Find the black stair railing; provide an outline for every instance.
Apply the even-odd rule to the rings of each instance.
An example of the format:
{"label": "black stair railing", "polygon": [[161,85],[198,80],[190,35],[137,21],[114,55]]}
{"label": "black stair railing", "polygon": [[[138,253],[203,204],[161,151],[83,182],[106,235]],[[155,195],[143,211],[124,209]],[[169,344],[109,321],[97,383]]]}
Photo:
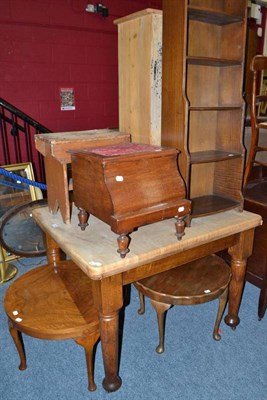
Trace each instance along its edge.
{"label": "black stair railing", "polygon": [[34,135],[40,133],[50,133],[52,131],[36,121],[26,114],[0,97],[0,165],[4,165],[30,162],[32,163],[35,175],[35,179],[41,182],[45,182],[45,173],[43,156],[35,149]]}

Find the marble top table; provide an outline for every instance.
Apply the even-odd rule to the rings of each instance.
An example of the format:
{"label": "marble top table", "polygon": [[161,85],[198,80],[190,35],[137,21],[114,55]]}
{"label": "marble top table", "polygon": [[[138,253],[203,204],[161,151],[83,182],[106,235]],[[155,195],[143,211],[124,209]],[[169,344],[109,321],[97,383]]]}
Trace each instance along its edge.
{"label": "marble top table", "polygon": [[252,254],[254,229],[262,223],[261,216],[245,211],[232,210],[208,216],[193,219],[191,227],[186,228],[186,233],[182,241],[178,242],[172,228],[174,220],[170,219],[144,226],[132,233],[132,241],[131,250],[127,257],[122,260],[114,250],[114,246],[116,242],[116,234],[112,232],[107,224],[92,216],[87,230],[81,231],[77,223],[77,210],[73,209],[71,224],[65,224],[59,215],[50,213],[47,207],[33,210],[34,218],[47,235],[48,251],[48,261],[52,262],[58,255],[57,251],[61,248],[84,272],[92,281],[94,302],[99,312],[101,339],[105,376],[102,386],[109,392],[117,390],[121,384],[121,379],[118,375],[118,326],[119,312],[123,304],[123,286],[141,279],[167,270],[213,253],[228,249],[231,259],[232,280],[230,285],[228,313],[224,321],[234,329],[239,323],[238,313],[244,282],[247,258]]}

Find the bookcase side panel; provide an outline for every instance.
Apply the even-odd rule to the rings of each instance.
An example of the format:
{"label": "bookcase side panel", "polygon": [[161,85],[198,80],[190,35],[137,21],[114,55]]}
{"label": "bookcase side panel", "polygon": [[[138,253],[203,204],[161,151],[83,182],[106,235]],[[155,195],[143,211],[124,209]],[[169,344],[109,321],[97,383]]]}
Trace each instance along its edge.
{"label": "bookcase side panel", "polygon": [[178,148],[181,152],[178,159],[180,172],[187,186],[188,185],[189,169],[189,165],[187,145],[187,100],[185,94],[186,62],[187,23],[187,1],[183,0],[179,2],[179,6],[175,0],[163,0],[163,44],[162,67],[162,145]]}

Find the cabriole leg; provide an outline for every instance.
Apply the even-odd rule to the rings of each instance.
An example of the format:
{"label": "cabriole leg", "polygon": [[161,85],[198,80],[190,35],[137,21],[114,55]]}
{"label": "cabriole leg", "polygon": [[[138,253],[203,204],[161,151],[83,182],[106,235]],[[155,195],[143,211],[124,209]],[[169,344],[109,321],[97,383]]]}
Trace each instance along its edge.
{"label": "cabriole leg", "polygon": [[19,369],[21,370],[25,370],[27,367],[26,363],[26,359],[24,345],[21,332],[14,327],[12,322],[9,318],[8,323],[9,327],[9,331],[17,349],[18,353],[19,353],[20,361]]}
{"label": "cabriole leg", "polygon": [[166,312],[171,306],[172,305],[168,304],[157,302],[153,300],[150,300],[152,305],[154,308],[157,314],[158,325],[159,337],[159,344],[156,348],[156,352],[160,354],[164,352],[164,346],[165,326],[165,322]]}
{"label": "cabriole leg", "polygon": [[140,308],[138,310],[138,314],[141,315],[145,313],[145,301],[144,296],[141,292],[141,291],[138,290],[139,299],[140,303]]}
{"label": "cabriole leg", "polygon": [[94,380],[94,353],[96,343],[98,340],[100,336],[100,332],[96,332],[85,338],[79,338],[75,340],[75,342],[83,347],[84,347],[85,351],[87,368],[88,378],[88,387],[89,391],[94,391],[98,388],[97,387]]}
{"label": "cabriole leg", "polygon": [[218,300],[219,300],[219,305],[213,333],[213,338],[217,341],[221,340],[221,336],[219,332],[219,328],[221,321],[225,308],[227,302],[228,294],[228,287],[227,287]]}

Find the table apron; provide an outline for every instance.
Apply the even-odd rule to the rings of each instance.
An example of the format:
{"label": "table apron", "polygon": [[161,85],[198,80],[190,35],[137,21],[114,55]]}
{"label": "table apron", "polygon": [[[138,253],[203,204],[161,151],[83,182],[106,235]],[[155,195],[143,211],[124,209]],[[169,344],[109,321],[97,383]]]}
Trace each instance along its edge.
{"label": "table apron", "polygon": [[176,267],[211,254],[227,249],[237,244],[240,237],[240,233],[237,233],[199,246],[180,252],[170,255],[148,263],[129,270],[122,273],[122,277],[123,285],[129,284],[136,281],[159,273]]}

